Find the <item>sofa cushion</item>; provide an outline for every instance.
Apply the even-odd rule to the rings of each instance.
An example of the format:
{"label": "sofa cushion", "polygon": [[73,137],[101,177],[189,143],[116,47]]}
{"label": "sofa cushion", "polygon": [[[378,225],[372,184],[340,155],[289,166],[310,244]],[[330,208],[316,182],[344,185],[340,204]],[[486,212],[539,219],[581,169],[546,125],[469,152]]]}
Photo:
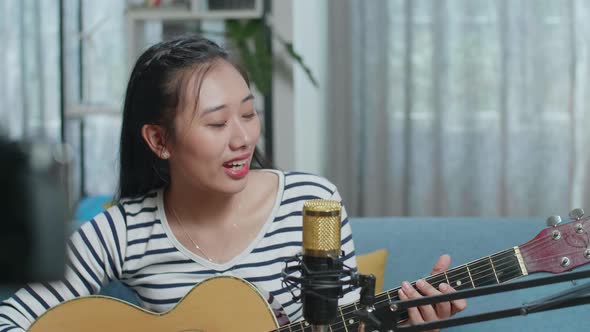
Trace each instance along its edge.
{"label": "sofa cushion", "polygon": [[384,249],[380,249],[375,251],[357,256],[358,273],[367,275],[372,274],[376,277],[376,282],[375,289],[376,293],[380,293],[383,289],[383,285],[385,268],[387,259],[387,251]]}

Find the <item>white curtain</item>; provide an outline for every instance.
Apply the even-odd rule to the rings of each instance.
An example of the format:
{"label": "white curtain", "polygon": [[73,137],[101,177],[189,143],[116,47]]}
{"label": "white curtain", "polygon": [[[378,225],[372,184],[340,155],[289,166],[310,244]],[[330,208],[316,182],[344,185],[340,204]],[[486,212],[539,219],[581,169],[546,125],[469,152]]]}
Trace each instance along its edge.
{"label": "white curtain", "polygon": [[[66,114],[80,111],[79,105],[115,105],[116,109],[120,108],[129,71],[126,60],[124,21],[125,1],[115,0],[101,1],[79,0],[63,0],[63,50],[60,44],[60,1],[50,0],[2,0],[0,4],[0,38],[3,44],[0,61],[0,134],[14,140],[34,140],[54,144],[61,143],[61,125],[60,54],[64,60],[64,79],[63,102]],[[80,119],[69,117],[65,124],[66,142],[72,147],[73,159],[71,163],[70,197],[74,202],[80,194],[112,193],[117,177],[116,166],[120,120],[119,116],[92,115],[84,117],[84,130],[80,131]],[[85,160],[83,189],[80,180],[82,151]],[[80,134],[84,133],[84,150],[80,150]]]}
{"label": "white curtain", "polygon": [[97,106],[111,112],[107,114],[88,115],[84,117],[84,129],[79,131],[80,121],[69,121],[70,127],[71,141],[79,152],[80,133],[84,133],[84,184],[80,191],[82,195],[113,194],[118,178],[118,145],[121,123],[121,117],[117,113],[121,114],[126,86],[130,71],[127,59],[127,47],[125,35],[125,14],[126,2],[119,0],[105,0],[101,1],[81,0],[81,46],[81,87],[80,98],[76,104],[91,107]]}
{"label": "white curtain", "polygon": [[13,139],[42,139],[57,143],[60,139],[60,88],[59,44],[59,11],[58,2],[53,0],[2,0],[0,4],[0,38],[2,45],[0,56],[0,135]]}
{"label": "white curtain", "polygon": [[[176,34],[194,32],[201,29],[213,33],[209,37],[223,43],[223,38],[218,36],[225,29],[223,20],[168,22],[150,20],[135,24],[138,33],[133,41],[128,41],[126,27],[127,19],[125,12],[128,4],[145,6],[145,1],[139,0],[0,0],[0,39],[3,43],[0,55],[0,128],[0,134],[15,139],[34,139],[58,144],[61,140],[60,53],[63,57],[64,71],[63,94],[66,117],[64,124],[65,141],[73,150],[69,188],[71,203],[75,203],[81,196],[113,194],[118,180],[118,159],[121,116],[125,91],[131,68],[130,59],[134,60],[145,48],[153,43]],[[63,11],[63,45],[60,44],[60,4]],[[92,112],[98,109],[108,112]]]}
{"label": "white curtain", "polygon": [[573,207],[584,207],[590,195],[588,173],[589,135],[584,132],[590,122],[589,48],[590,42],[590,4],[584,0],[385,0],[365,1],[330,1],[329,124],[330,149],[328,175],[340,188],[352,215],[473,216],[543,216],[566,213]]}

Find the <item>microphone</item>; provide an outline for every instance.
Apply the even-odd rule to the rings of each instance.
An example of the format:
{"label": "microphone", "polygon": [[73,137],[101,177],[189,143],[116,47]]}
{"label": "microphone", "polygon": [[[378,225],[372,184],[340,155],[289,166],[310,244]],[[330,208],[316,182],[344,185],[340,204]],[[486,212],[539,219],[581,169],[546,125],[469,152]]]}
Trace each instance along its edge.
{"label": "microphone", "polygon": [[328,331],[328,325],[337,318],[338,300],[342,295],[342,285],[339,280],[342,272],[341,249],[341,205],[339,201],[317,199],[304,202],[303,211],[303,243],[302,258],[303,266],[302,270],[301,295],[303,310],[303,317],[312,327],[312,331]]}

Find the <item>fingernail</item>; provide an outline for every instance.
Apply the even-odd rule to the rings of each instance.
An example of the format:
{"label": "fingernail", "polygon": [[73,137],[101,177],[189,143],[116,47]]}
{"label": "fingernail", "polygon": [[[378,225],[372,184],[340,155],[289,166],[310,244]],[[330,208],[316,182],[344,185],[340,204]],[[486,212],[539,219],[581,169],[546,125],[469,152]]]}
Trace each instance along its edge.
{"label": "fingernail", "polygon": [[417,286],[421,288],[422,287],[425,285],[425,281],[423,279],[419,279],[416,283]]}
{"label": "fingernail", "polygon": [[403,282],[402,283],[402,288],[406,289],[410,289],[411,288],[411,284],[410,286],[409,282],[405,281]]}
{"label": "fingernail", "polygon": [[444,291],[448,290],[448,285],[446,283],[442,283],[439,285],[439,289],[442,291]]}

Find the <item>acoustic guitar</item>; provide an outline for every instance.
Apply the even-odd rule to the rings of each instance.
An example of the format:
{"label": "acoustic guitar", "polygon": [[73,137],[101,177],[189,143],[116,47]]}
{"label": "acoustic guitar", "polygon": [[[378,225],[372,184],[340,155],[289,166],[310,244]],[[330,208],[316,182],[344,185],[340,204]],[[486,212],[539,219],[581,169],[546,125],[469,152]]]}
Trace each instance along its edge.
{"label": "acoustic guitar", "polygon": [[[32,324],[29,331],[34,332],[58,331],[62,332],[85,331],[173,332],[264,331],[311,331],[311,327],[305,322],[298,322],[279,327],[273,313],[265,299],[254,286],[243,280],[233,277],[223,276],[209,279],[197,285],[170,311],[163,313],[153,313],[123,301],[102,296],[89,296],[69,300],[47,311]],[[583,213],[580,209],[570,212],[571,221],[563,224],[553,224],[539,233],[536,237],[525,243],[427,278],[428,282],[437,286],[444,281],[459,290],[502,283],[537,272],[561,273],[590,262],[590,217],[582,217]],[[358,329],[359,322],[354,312],[358,309],[358,302],[338,308],[339,316],[330,327],[330,331],[354,331]],[[398,299],[397,288],[376,295],[376,304]],[[377,312],[377,317],[387,314]],[[547,220],[554,223],[553,217]]]}

